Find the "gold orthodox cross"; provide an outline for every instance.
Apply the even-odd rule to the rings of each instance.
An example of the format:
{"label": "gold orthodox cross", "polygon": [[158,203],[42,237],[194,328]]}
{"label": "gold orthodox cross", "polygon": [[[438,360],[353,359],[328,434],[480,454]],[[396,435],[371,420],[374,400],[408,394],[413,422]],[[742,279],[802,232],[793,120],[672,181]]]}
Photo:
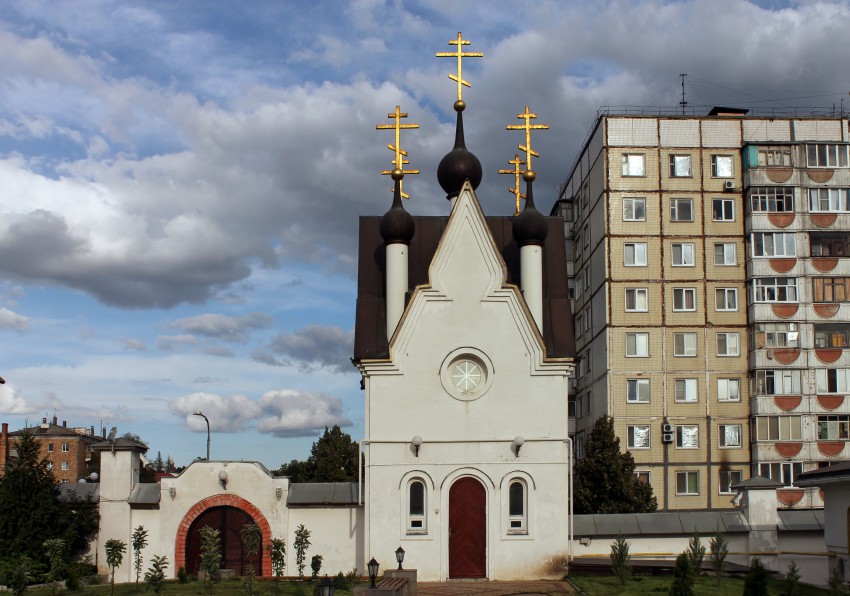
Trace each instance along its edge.
{"label": "gold orthodox cross", "polygon": [[395,132],[395,143],[386,145],[388,149],[394,152],[395,156],[393,161],[394,169],[381,171],[381,175],[391,175],[396,171],[400,184],[400,190],[403,197],[409,199],[409,196],[401,190],[403,181],[404,174],[419,174],[419,170],[403,170],[404,165],[409,164],[409,160],[404,158],[409,154],[400,147],[400,129],[418,129],[420,124],[402,124],[401,119],[408,117],[408,114],[400,111],[400,106],[396,105],[394,113],[389,113],[387,117],[395,121],[391,124],[380,124],[376,125],[376,129],[393,129]]}
{"label": "gold orthodox cross", "polygon": [[516,201],[516,205],[515,216],[520,214],[520,199],[525,199],[526,195],[522,193],[520,187],[521,165],[526,163],[522,161],[516,153],[513,160],[508,160],[509,163],[514,165],[514,169],[499,169],[498,174],[513,174],[515,177],[515,187],[513,188],[509,187],[508,190],[515,195]]}
{"label": "gold orthodox cross", "polygon": [[462,102],[462,86],[471,87],[470,83],[462,78],[462,59],[466,57],[483,57],[483,53],[479,52],[462,52],[462,46],[472,43],[467,40],[463,40],[461,32],[458,32],[456,40],[452,40],[447,43],[457,46],[457,52],[437,52],[435,57],[456,57],[457,61],[457,75],[449,74],[448,77],[457,83],[457,100]]}
{"label": "gold orthodox cross", "polygon": [[524,178],[534,180],[534,173],[532,167],[532,156],[539,157],[538,153],[531,148],[531,130],[534,129],[548,130],[550,126],[542,124],[531,124],[531,118],[537,118],[537,114],[530,113],[528,106],[525,106],[525,110],[523,114],[518,114],[517,118],[525,120],[524,124],[520,125],[507,125],[505,130],[525,130],[525,145],[519,144],[518,148],[526,153],[526,172]]}

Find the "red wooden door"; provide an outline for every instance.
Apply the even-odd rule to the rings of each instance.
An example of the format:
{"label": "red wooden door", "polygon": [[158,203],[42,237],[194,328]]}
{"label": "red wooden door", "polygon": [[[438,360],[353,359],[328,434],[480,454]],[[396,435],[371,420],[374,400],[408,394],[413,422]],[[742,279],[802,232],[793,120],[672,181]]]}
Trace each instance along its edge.
{"label": "red wooden door", "polygon": [[449,577],[454,578],[486,578],[486,492],[484,486],[476,478],[464,477],[453,483],[449,493]]}
{"label": "red wooden door", "polygon": [[262,575],[262,545],[257,555],[252,558],[245,553],[240,533],[243,526],[254,521],[248,514],[241,510],[230,506],[222,506],[208,509],[193,522],[189,529],[186,547],[186,567],[188,572],[193,575],[198,573],[200,558],[200,530],[205,526],[209,526],[220,531],[221,551],[222,557],[220,567],[224,569],[234,569],[240,575],[244,575],[247,563],[253,563],[256,575]]}

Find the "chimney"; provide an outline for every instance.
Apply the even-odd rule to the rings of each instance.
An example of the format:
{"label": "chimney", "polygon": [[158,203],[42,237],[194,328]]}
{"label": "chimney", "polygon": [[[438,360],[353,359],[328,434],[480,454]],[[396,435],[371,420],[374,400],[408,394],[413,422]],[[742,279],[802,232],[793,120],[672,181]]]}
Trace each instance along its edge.
{"label": "chimney", "polygon": [[62,425],[63,427],[67,427],[67,421],[65,420],[63,420]]}
{"label": "chimney", "polygon": [[58,425],[58,419],[56,415],[54,415],[52,419],[52,424],[54,425]]}
{"label": "chimney", "polygon": [[43,417],[42,424],[47,424],[47,418],[45,417]]}
{"label": "chimney", "polygon": [[102,438],[105,439],[107,438],[106,430],[104,426],[102,429]]}
{"label": "chimney", "polygon": [[90,428],[90,436],[95,436],[95,429],[93,425]]}

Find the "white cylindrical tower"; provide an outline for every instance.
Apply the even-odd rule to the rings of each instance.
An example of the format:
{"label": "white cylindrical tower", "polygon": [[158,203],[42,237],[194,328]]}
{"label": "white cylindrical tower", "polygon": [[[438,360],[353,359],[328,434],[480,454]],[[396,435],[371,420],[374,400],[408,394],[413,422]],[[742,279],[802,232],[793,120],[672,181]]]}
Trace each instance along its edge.
{"label": "white cylindrical tower", "polygon": [[520,278],[521,290],[538,330],[542,333],[543,315],[543,248],[548,232],[548,225],[544,216],[536,209],[533,199],[532,183],[535,177],[534,171],[525,171],[524,176],[527,183],[526,190],[526,201],[523,211],[515,218],[513,228],[514,237],[520,248],[520,261],[521,271]]}
{"label": "white cylindrical tower", "polygon": [[395,183],[393,205],[383,216],[380,223],[380,232],[385,244],[385,288],[387,340],[390,341],[404,312],[406,294],[408,290],[408,248],[415,231],[415,226],[412,216],[404,210],[401,201],[401,187],[400,182],[404,175],[400,169],[396,169],[391,173]]}

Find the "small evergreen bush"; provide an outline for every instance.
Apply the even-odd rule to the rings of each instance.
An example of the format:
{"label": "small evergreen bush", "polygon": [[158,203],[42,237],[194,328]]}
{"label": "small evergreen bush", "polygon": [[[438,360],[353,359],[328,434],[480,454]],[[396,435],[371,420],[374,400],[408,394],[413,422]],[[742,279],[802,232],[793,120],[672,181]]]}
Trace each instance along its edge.
{"label": "small evergreen bush", "polygon": [[611,546],[610,558],[613,572],[619,581],[621,585],[625,585],[631,573],[630,561],[631,557],[630,552],[630,546],[622,534],[618,534],[617,538]]}

